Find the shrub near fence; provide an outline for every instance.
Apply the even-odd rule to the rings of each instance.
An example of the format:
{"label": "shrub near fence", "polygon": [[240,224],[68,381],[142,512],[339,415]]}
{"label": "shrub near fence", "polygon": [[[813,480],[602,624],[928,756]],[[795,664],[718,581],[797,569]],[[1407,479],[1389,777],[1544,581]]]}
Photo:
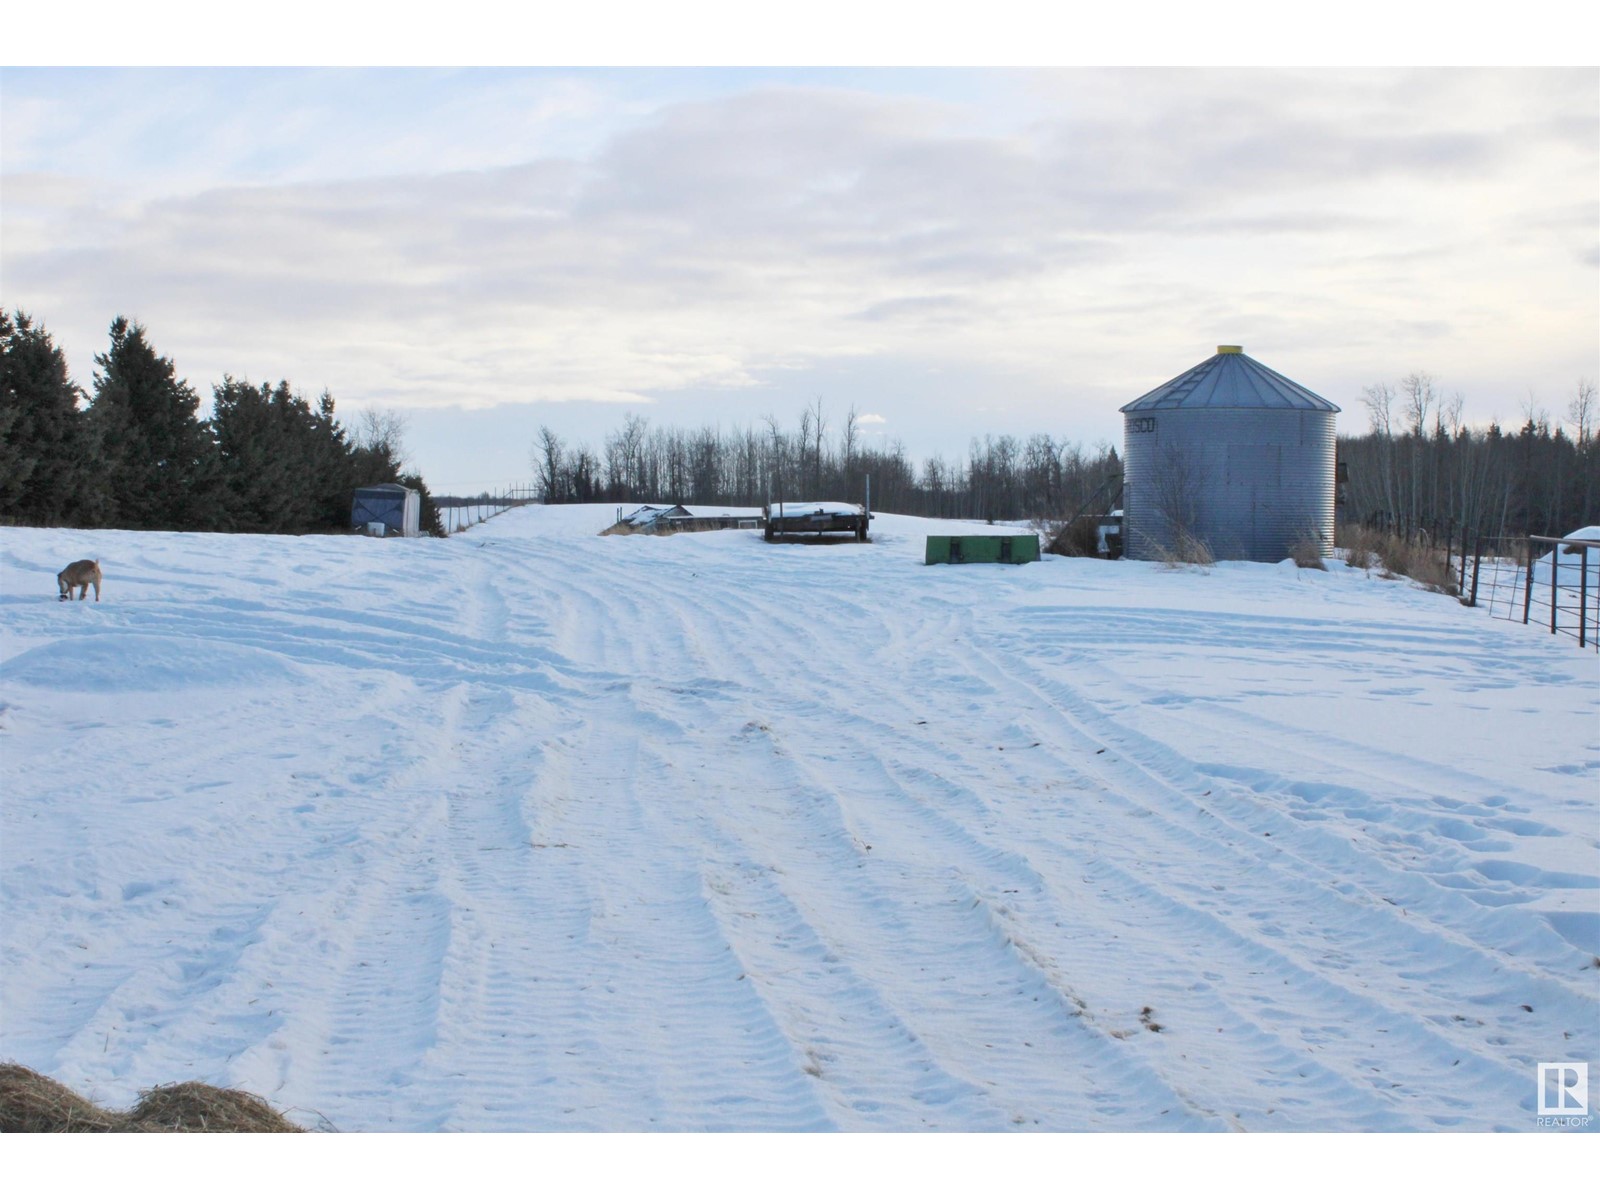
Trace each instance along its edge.
{"label": "shrub near fence", "polygon": [[1429,590],[1457,596],[1462,575],[1452,556],[1452,544],[1437,541],[1425,532],[1404,535],[1368,525],[1339,526],[1335,538],[1347,563],[1362,570],[1379,570],[1385,578],[1408,577]]}
{"label": "shrub near fence", "polygon": [[1600,649],[1600,540],[1534,537],[1478,539],[1463,574],[1468,583],[1461,602],[1486,609],[1495,618],[1539,625],[1554,633],[1574,638],[1581,647]]}

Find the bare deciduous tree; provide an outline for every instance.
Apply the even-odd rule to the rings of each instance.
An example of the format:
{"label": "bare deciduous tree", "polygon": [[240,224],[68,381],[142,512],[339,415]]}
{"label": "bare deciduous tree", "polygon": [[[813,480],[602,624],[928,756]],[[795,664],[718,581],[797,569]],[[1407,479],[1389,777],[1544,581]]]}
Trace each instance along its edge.
{"label": "bare deciduous tree", "polygon": [[1463,427],[1462,415],[1465,402],[1464,394],[1458,390],[1446,401],[1442,402],[1440,410],[1440,426],[1453,438],[1459,435]]}
{"label": "bare deciduous tree", "polygon": [[404,439],[407,429],[407,423],[404,415],[394,410],[376,409],[366,409],[360,414],[353,438],[354,443],[359,449],[386,454],[394,462],[403,463],[406,457]]}
{"label": "bare deciduous tree", "polygon": [[812,485],[814,494],[820,495],[822,488],[822,469],[824,440],[827,422],[824,413],[822,397],[818,395],[802,416],[802,430],[809,424],[810,428],[810,437],[802,436],[802,442],[810,446],[812,460]]}
{"label": "bare deciduous tree", "polygon": [[1596,415],[1596,389],[1594,383],[1585,379],[1580,379],[1568,407],[1568,417],[1573,426],[1576,445],[1581,452],[1587,450],[1594,435],[1594,426]]}
{"label": "bare deciduous tree", "polygon": [[1414,372],[1401,380],[1404,402],[1404,413],[1409,431],[1413,437],[1422,437],[1426,430],[1428,413],[1437,402],[1435,382],[1428,373]]}
{"label": "bare deciduous tree", "polygon": [[565,499],[563,484],[563,465],[564,448],[561,438],[547,425],[542,425],[532,453],[532,464],[537,474],[539,485],[546,503],[558,503]]}
{"label": "bare deciduous tree", "polygon": [[1183,561],[1210,561],[1210,549],[1199,535],[1203,513],[1202,509],[1206,475],[1203,465],[1191,450],[1169,446],[1161,453],[1154,466],[1150,492],[1155,511],[1157,533],[1145,535],[1159,545],[1165,554]]}

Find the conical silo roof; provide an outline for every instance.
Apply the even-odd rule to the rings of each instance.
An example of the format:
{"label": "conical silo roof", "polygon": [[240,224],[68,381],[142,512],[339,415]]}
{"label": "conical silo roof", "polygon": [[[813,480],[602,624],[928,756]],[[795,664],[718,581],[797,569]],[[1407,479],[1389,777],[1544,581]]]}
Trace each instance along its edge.
{"label": "conical silo roof", "polygon": [[1122,413],[1172,409],[1291,409],[1338,412],[1337,406],[1248,356],[1237,346],[1219,346],[1217,354],[1122,407]]}

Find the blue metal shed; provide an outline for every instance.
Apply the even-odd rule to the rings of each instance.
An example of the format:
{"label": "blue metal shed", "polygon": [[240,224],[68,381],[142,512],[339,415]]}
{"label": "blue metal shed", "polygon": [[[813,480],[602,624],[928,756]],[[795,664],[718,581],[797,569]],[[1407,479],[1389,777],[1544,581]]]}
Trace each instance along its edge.
{"label": "blue metal shed", "polygon": [[352,507],[352,526],[363,529],[382,524],[386,536],[417,537],[420,531],[420,492],[397,484],[387,483],[367,486],[355,489]]}

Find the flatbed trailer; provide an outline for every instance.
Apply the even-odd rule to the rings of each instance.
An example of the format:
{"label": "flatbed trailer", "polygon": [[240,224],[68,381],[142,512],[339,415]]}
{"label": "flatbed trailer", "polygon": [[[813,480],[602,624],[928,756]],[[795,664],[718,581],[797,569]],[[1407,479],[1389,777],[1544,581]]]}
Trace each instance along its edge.
{"label": "flatbed trailer", "polygon": [[865,505],[830,501],[780,502],[768,504],[763,511],[763,527],[766,540],[774,541],[782,537],[800,536],[853,535],[856,541],[867,542],[871,514]]}

